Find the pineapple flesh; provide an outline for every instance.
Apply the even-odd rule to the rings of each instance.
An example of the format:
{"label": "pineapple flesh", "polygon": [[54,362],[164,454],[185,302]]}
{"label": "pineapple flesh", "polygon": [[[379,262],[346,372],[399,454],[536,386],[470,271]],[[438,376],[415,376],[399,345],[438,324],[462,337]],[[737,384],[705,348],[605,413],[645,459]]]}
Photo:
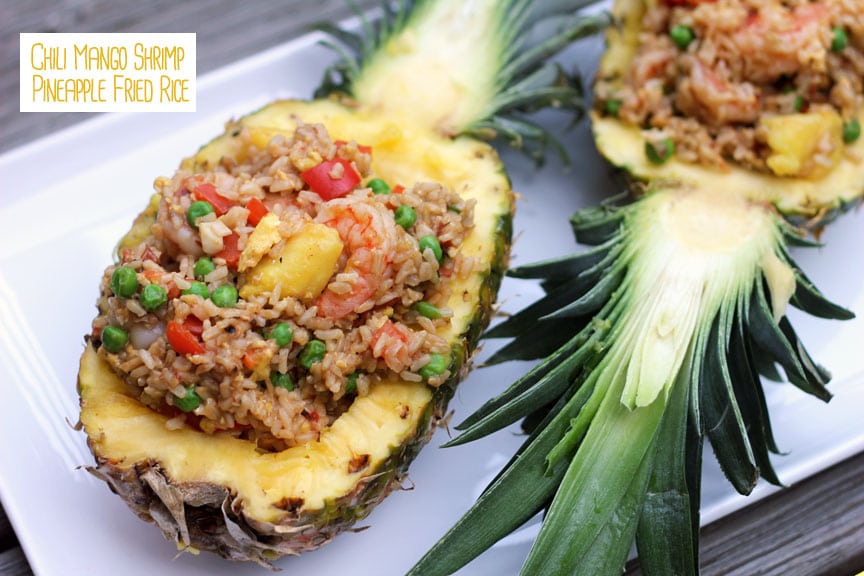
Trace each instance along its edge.
{"label": "pineapple flesh", "polygon": [[[770,458],[778,453],[760,378],[785,379],[806,393],[828,402],[830,373],[810,358],[786,314],[790,305],[820,318],[844,320],[855,314],[826,299],[791,258],[789,248],[815,245],[805,235],[829,223],[864,197],[864,139],[844,136],[839,113],[820,111],[762,117],[769,154],[766,170],[698,163],[652,150],[649,130],[618,118],[616,107],[599,105],[590,114],[598,151],[628,178],[632,202],[615,201],[576,213],[570,220],[577,240],[590,248],[582,253],[508,270],[509,277],[539,279],[546,296],[493,327],[485,337],[511,339],[488,362],[539,359],[539,364],[457,426],[461,433],[450,445],[472,441],[521,420],[528,439],[471,508],[412,569],[410,576],[450,575],[538,513],[544,514],[541,528],[520,574],[621,574],[634,540],[645,575],[698,574],[699,504],[703,443],[709,441],[726,477],[738,492],[748,495],[760,478],[781,485]],[[714,7],[711,1],[616,0],[598,76],[606,88],[622,83],[638,51],[647,10],[658,5]],[[816,142],[831,152],[816,166],[809,164]],[[858,108],[846,122],[864,122],[864,109]],[[719,0],[716,5],[738,7],[737,0]]]}
{"label": "pineapple flesh", "polygon": [[[484,0],[470,3],[470,10],[457,0],[431,0],[401,5],[399,12],[385,6],[383,21],[365,26],[369,34],[356,61],[343,49],[343,59],[327,74],[322,91],[330,95],[313,101],[280,100],[227,125],[225,132],[182,162],[182,168],[198,173],[225,161],[242,161],[247,149],[237,134],[243,129],[260,148],[277,135],[291,135],[299,124],[323,124],[335,140],[353,141],[373,149],[372,173],[392,183],[437,182],[475,202],[474,225],[461,250],[478,264],[469,278],[452,286],[453,322],[441,335],[450,343],[449,379],[439,387],[399,379],[378,384],[362,395],[315,440],[275,452],[260,452],[252,442],[188,427],[168,430],[166,416],[142,405],[89,344],[81,359],[78,384],[81,406],[80,420],[97,463],[91,470],[121,496],[138,516],[157,525],[182,550],[207,549],[229,559],[269,564],[277,558],[317,548],[362,518],[403,480],[410,462],[429,439],[457,385],[467,372],[480,333],[488,323],[497,289],[508,258],[514,197],[502,164],[491,145],[466,135],[482,122],[486,136],[497,136],[496,123],[509,120],[507,138],[525,143],[537,133],[519,106],[498,105],[495,96],[520,81],[528,111],[554,103],[574,108],[582,104],[573,85],[547,87],[544,60],[578,35],[603,26],[600,18],[527,48],[530,56],[514,63],[514,40],[531,22],[529,2]],[[254,296],[286,271],[265,255],[273,245],[265,222],[242,263],[251,273],[241,290]],[[328,271],[341,247],[325,235],[311,234],[300,248],[286,244],[283,261],[312,249]],[[136,245],[150,234],[159,199],[155,196],[119,244],[120,249]],[[311,296],[321,287],[320,269],[301,269],[288,279],[300,297]],[[448,87],[448,99],[439,98],[438,86]],[[332,29],[336,38],[344,40],[349,33]]]}

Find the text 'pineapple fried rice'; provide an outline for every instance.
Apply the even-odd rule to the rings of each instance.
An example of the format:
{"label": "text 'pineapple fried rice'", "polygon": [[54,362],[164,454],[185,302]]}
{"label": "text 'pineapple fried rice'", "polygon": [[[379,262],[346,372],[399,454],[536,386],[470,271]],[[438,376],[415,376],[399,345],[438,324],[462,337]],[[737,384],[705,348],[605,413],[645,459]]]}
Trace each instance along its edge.
{"label": "text 'pineapple fried rice'", "polygon": [[473,260],[460,254],[461,243],[472,226],[473,204],[437,184],[423,183],[407,188],[370,177],[372,151],[354,142],[333,142],[322,125],[300,125],[291,139],[278,135],[261,151],[245,133],[238,136],[247,146],[241,161],[224,160],[213,172],[193,173],[183,170],[154,184],[160,200],[152,233],[136,246],[121,250],[118,263],[105,269],[91,337],[100,354],[147,406],[172,416],[168,426],[194,425],[206,432],[221,431],[254,441],[263,449],[278,450],[316,438],[353,400],[383,379],[399,378],[438,386],[448,377],[449,348],[437,332],[449,324],[452,313],[447,307],[450,280],[472,273]]}
{"label": "text 'pineapple fried rice'", "polygon": [[[598,110],[644,129],[646,139],[663,154],[672,152],[683,161],[710,164],[725,170],[728,162],[780,176],[819,177],[846,155],[845,144],[857,139],[861,127],[857,116],[864,104],[864,2],[860,0],[659,0],[651,4],[641,20],[637,52],[623,78],[598,78],[596,89]],[[788,137],[811,141],[803,152],[789,149]]]}

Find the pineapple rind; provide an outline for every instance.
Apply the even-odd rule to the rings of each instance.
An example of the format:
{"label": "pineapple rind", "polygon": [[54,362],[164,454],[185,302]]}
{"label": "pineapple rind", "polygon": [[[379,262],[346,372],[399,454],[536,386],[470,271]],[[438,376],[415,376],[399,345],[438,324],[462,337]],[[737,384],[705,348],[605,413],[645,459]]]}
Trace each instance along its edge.
{"label": "pineapple rind", "polygon": [[[808,224],[812,227],[824,224],[827,219],[857,203],[864,195],[864,137],[847,146],[846,155],[831,172],[820,178],[804,178],[782,177],[747,170],[733,165],[726,170],[683,162],[674,157],[660,166],[648,162],[644,152],[644,139],[637,127],[627,125],[613,118],[603,117],[593,110],[591,116],[596,145],[603,156],[614,165],[624,170],[638,181],[677,181],[698,186],[712,187],[719,192],[738,193],[753,201],[774,205],[778,211],[797,223]],[[859,115],[859,121],[864,123],[864,110]]]}
{"label": "pineapple rind", "polygon": [[[164,419],[127,395],[123,384],[89,345],[83,357],[79,376],[83,424],[88,433],[88,443],[98,463],[89,470],[106,481],[139,517],[158,524],[167,538],[181,546],[214,551],[229,559],[266,563],[275,558],[317,548],[365,516],[391,491],[400,486],[411,461],[431,436],[450,396],[446,390],[434,396],[427,388],[393,384],[418,399],[427,398],[426,402],[413,402],[406,422],[395,416],[385,420],[407,425],[407,432],[384,447],[385,453],[359,474],[347,474],[342,493],[320,503],[317,508],[306,507],[298,492],[278,493],[270,497],[264,519],[247,498],[261,478],[290,480],[296,471],[288,462],[279,469],[274,460],[295,460],[289,453],[257,454],[252,444],[226,436],[209,436],[189,428],[169,432],[164,429]],[[316,452],[317,445],[296,447],[301,457]],[[394,400],[383,385],[377,394],[389,403]],[[326,481],[326,470],[314,478],[308,470],[308,480]],[[347,469],[345,459],[334,454],[333,468],[340,463]],[[126,440],[134,441],[134,453],[121,444]],[[207,465],[190,471],[190,460]],[[179,460],[170,452],[183,450]],[[214,480],[214,472],[226,476]]]}

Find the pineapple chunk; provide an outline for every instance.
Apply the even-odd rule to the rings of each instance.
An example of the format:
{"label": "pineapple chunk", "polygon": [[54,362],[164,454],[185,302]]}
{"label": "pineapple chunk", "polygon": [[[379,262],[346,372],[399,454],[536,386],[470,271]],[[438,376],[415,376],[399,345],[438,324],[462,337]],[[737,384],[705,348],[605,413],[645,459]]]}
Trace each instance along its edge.
{"label": "pineapple chunk", "polygon": [[279,223],[279,217],[271,213],[263,217],[250,235],[248,239],[247,243],[240,256],[238,266],[238,271],[243,272],[255,266],[271,248],[281,240],[281,235],[278,229]]}
{"label": "pineapple chunk", "polygon": [[814,112],[768,117],[761,120],[761,124],[767,130],[767,142],[772,152],[766,160],[768,166],[777,176],[793,176],[813,178],[824,176],[843,158],[842,118],[834,110],[820,110]]}
{"label": "pineapple chunk", "polygon": [[317,223],[308,223],[303,226],[298,234],[288,239],[279,257],[265,257],[248,272],[244,283],[240,289],[240,296],[245,299],[262,293],[271,291],[281,283],[281,295],[296,297],[306,301],[312,300],[320,294],[337,268],[343,245],[337,231],[325,225]]}

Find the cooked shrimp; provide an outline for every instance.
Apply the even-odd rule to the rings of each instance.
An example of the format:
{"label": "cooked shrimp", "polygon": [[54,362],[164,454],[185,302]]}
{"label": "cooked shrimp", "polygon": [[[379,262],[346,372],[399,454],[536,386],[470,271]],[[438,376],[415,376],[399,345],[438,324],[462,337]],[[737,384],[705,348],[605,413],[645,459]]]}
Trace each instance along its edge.
{"label": "cooked shrimp", "polygon": [[374,334],[371,341],[371,348],[373,357],[382,359],[391,371],[398,373],[409,368],[413,359],[413,355],[422,344],[422,337],[413,332],[402,323],[394,323],[388,319]]}
{"label": "cooked shrimp", "polygon": [[655,42],[649,47],[641,52],[639,57],[633,64],[628,72],[628,81],[634,86],[642,86],[652,81],[665,81],[666,77],[674,74],[674,68],[670,69],[670,65],[674,62],[676,54],[670,42]]}
{"label": "cooked shrimp", "polygon": [[820,33],[828,27],[830,16],[826,5],[809,3],[800,5],[791,10],[778,6],[766,5],[747,19],[743,28],[732,36],[731,41],[737,49],[744,67],[743,76],[748,80],[759,83],[767,83],[775,81],[784,75],[795,74],[805,67],[821,73],[826,67],[827,48]]}
{"label": "cooked shrimp", "polygon": [[758,119],[760,112],[759,92],[754,85],[748,82],[734,84],[704,64],[697,58],[692,58],[689,76],[682,80],[678,88],[677,106],[686,114],[698,118],[707,124],[718,125],[740,122],[753,122]]}
{"label": "cooked shrimp", "polygon": [[341,318],[355,312],[361,312],[373,304],[377,293],[385,278],[392,274],[391,255],[397,244],[397,227],[392,216],[383,205],[353,195],[328,201],[315,217],[317,221],[337,230],[344,245],[343,257],[347,258],[341,272],[337,273],[318,300],[319,314],[324,317]]}

